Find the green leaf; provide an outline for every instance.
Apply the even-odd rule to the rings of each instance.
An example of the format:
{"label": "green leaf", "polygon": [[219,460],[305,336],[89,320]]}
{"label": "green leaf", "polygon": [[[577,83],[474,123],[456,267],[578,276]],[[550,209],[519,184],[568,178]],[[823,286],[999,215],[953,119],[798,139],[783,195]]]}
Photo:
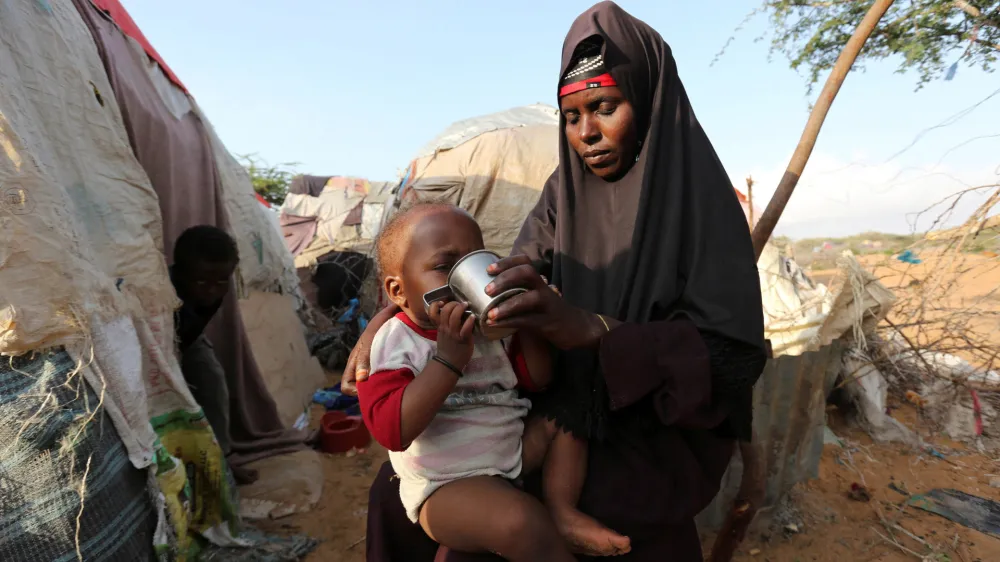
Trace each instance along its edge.
{"label": "green leaf", "polygon": [[[868,61],[890,59],[898,61],[897,72],[912,72],[916,74],[918,89],[931,80],[943,79],[949,67],[958,63],[992,72],[1000,54],[1000,0],[981,0],[965,3],[948,0],[897,0],[873,32],[855,63],[859,69]],[[785,54],[792,69],[805,72],[809,92],[833,66],[844,46],[873,3],[873,0],[766,0],[752,15],[760,12],[767,13],[771,23],[771,52]]]}

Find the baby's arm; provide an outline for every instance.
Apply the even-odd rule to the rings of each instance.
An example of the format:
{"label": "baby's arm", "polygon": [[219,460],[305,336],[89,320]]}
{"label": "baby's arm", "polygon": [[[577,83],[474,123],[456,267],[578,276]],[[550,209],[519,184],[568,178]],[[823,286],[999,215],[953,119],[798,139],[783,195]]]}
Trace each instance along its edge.
{"label": "baby's arm", "polygon": [[429,361],[426,367],[415,377],[411,369],[375,370],[367,380],[358,383],[359,398],[363,419],[376,441],[391,451],[404,451],[428,426],[459,378],[444,366],[434,361]]}
{"label": "baby's arm", "polygon": [[[412,343],[418,337],[401,325],[387,325],[377,334],[372,347],[373,373],[368,379],[358,384],[360,405],[365,422],[377,441],[391,451],[404,451],[429,425],[458,381],[461,370],[465,368],[472,354],[472,321],[462,321],[463,307],[450,303],[442,309],[433,306],[432,313],[438,325],[437,344],[433,354],[444,362],[422,356],[421,346]],[[415,373],[422,363],[424,368]]]}
{"label": "baby's arm", "polygon": [[553,380],[553,354],[552,349],[547,340],[529,331],[523,331],[519,337],[528,372],[535,388],[539,390],[546,389]]}
{"label": "baby's arm", "polygon": [[538,391],[543,390],[551,384],[553,377],[553,359],[552,348],[545,339],[529,331],[521,331],[514,335],[510,344],[509,354],[519,378],[519,383],[530,391]]}
{"label": "baby's arm", "polygon": [[[432,360],[411,383],[407,385],[403,393],[400,408],[400,424],[401,450],[405,450],[429,425],[458,381],[458,375],[442,364]],[[466,365],[456,365],[461,370]]]}

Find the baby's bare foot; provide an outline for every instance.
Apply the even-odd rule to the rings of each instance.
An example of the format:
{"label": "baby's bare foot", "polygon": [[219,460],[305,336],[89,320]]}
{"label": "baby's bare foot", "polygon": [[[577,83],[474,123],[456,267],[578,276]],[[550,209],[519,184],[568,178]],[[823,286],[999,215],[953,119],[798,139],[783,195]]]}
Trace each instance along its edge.
{"label": "baby's bare foot", "polygon": [[552,514],[559,532],[567,542],[574,553],[590,556],[616,556],[628,553],[631,548],[630,539],[607,528],[594,519],[574,509],[553,510]]}

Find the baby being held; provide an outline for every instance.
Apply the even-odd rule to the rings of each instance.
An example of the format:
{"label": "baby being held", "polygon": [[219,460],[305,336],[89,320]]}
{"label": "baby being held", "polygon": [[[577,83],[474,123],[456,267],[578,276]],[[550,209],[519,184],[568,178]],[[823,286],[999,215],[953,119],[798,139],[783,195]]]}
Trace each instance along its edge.
{"label": "baby being held", "polygon": [[[379,329],[372,344],[369,379],[357,384],[363,417],[376,440],[390,450],[390,461],[400,480],[400,496],[408,516],[439,544],[463,552],[494,552],[512,561],[575,561],[557,524],[539,501],[514,485],[513,480],[540,467],[556,431],[550,424],[538,419],[524,426],[531,404],[519,391],[537,391],[548,385],[552,377],[552,353],[546,341],[524,330],[504,341],[489,341],[475,331],[475,317],[465,314],[466,305],[460,302],[434,303],[428,312],[423,305],[423,294],[446,284],[449,271],[465,255],[484,248],[483,236],[475,220],[463,210],[447,204],[420,204],[399,213],[383,228],[377,243],[377,261],[386,294],[402,311]],[[580,442],[574,458],[581,475],[585,473],[586,442]]]}

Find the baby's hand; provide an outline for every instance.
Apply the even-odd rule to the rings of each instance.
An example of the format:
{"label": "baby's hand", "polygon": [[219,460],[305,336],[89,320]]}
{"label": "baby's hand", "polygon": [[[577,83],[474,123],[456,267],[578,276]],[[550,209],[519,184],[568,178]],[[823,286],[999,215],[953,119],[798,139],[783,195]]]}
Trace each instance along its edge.
{"label": "baby's hand", "polygon": [[455,301],[446,303],[442,306],[440,302],[436,302],[431,305],[429,313],[430,319],[437,327],[437,355],[459,369],[464,369],[472,357],[474,350],[474,342],[473,333],[475,325],[475,317],[471,315],[464,315],[468,305]]}

